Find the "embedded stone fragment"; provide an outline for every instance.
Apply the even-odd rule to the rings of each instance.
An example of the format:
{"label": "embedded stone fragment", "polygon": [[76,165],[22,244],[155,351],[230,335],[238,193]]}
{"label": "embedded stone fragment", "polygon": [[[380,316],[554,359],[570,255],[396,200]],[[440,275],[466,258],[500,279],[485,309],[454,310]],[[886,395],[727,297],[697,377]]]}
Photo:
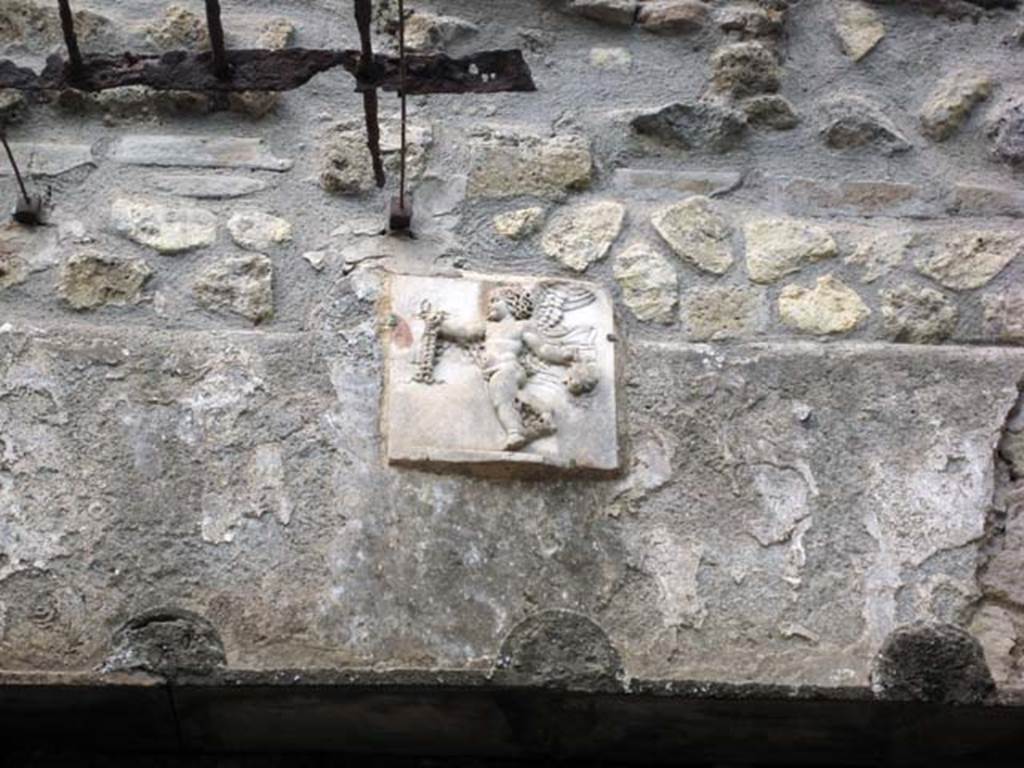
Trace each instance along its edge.
{"label": "embedded stone fragment", "polygon": [[216,239],[217,224],[215,215],[203,209],[184,206],[169,206],[121,198],[114,202],[111,209],[111,224],[114,231],[121,235],[164,254],[175,254],[213,245]]}
{"label": "embedded stone fragment", "polygon": [[985,75],[963,72],[957,72],[943,79],[931,94],[921,111],[920,117],[922,132],[934,141],[941,142],[951,137],[965,121],[976,106],[990,96],[993,86],[992,81]]}
{"label": "embedded stone fragment", "polygon": [[0,289],[8,288],[25,282],[31,274],[43,271],[58,263],[58,239],[52,227],[41,227],[29,228],[10,221],[0,226]]}
{"label": "embedded stone fragment", "polygon": [[104,305],[122,306],[137,303],[140,299],[143,286],[153,273],[147,262],[139,258],[116,256],[91,252],[83,252],[72,255],[65,261],[61,270],[58,287],[59,294],[72,308],[80,310],[94,309]]}
{"label": "embedded stone fragment", "polygon": [[836,256],[838,252],[837,244],[828,231],[820,226],[796,219],[772,218],[748,222],[744,228],[746,243],[748,273],[751,280],[760,283],[775,282],[784,276],[798,271],[809,264]]}
{"label": "embedded stone fragment", "polygon": [[1019,255],[1024,247],[1024,236],[1010,231],[966,231],[948,233],[934,248],[931,254],[915,261],[916,270],[948,288],[959,291],[982,287],[991,281]]}
{"label": "embedded stone fragment", "polygon": [[627,72],[631,68],[633,59],[629,51],[625,48],[613,47],[595,47],[590,50],[589,57],[590,64],[596,68],[607,71]]}
{"label": "embedded stone fragment", "polygon": [[777,7],[763,7],[736,4],[721,8],[716,14],[716,21],[720,29],[728,33],[738,34],[741,39],[775,37],[783,33],[785,9]]}
{"label": "embedded stone fragment", "polygon": [[948,704],[976,704],[984,701],[995,692],[995,686],[980,644],[963,629],[952,625],[919,622],[912,625],[899,628],[890,634],[875,659],[871,675],[872,689],[879,698],[898,701],[917,701]]}
{"label": "embedded stone fragment", "polygon": [[[359,195],[376,189],[371,157],[367,148],[365,124],[361,120],[353,119],[340,122],[329,128],[321,143],[320,185],[326,191],[341,195]],[[432,129],[428,126],[414,125],[408,129],[407,166],[407,179],[416,180],[421,176],[426,166],[429,149],[433,141]],[[381,122],[381,152],[386,172],[392,176],[399,171],[401,143],[400,125],[393,121]]]}
{"label": "embedded stone fragment", "polygon": [[204,268],[193,285],[193,292],[199,304],[212,311],[239,315],[257,324],[273,316],[273,269],[271,260],[261,253],[227,257]]}
{"label": "embedded stone fragment", "polygon": [[862,277],[863,282],[871,283],[887,275],[902,264],[912,248],[921,241],[920,235],[913,233],[909,234],[901,232],[881,232],[871,235],[857,245],[853,252],[844,258],[845,263],[862,266],[864,270]]}
{"label": "embedded stone fragment", "polygon": [[1002,291],[983,296],[982,301],[984,312],[985,331],[988,337],[999,341],[1013,343],[1024,343],[1024,287],[1018,286],[1013,286]]}
{"label": "embedded stone fragment", "polygon": [[542,239],[542,247],[546,255],[573,270],[583,272],[593,263],[604,258],[621,231],[625,216],[625,206],[615,201],[603,201],[564,209],[555,214],[546,226]]}
{"label": "embedded stone fragment", "polygon": [[910,150],[912,146],[879,107],[864,99],[857,97],[843,97],[822,105],[822,112],[824,123],[821,134],[827,145],[835,149],[844,150],[867,147],[871,147],[887,155],[892,155]]}
{"label": "embedded stone fragment", "polygon": [[747,132],[747,119],[745,113],[727,105],[712,101],[698,101],[685,103],[674,103],[634,118],[631,123],[633,129],[637,134],[654,138],[662,142],[689,150],[704,149],[723,154],[739,145]]}
{"label": "embedded stone fragment", "polygon": [[636,18],[638,23],[645,29],[652,32],[664,34],[682,34],[700,31],[708,22],[710,11],[708,4],[700,0],[651,0],[640,5],[639,13]]}
{"label": "embedded stone fragment", "polygon": [[855,61],[861,60],[871,52],[886,35],[886,28],[879,14],[873,9],[858,0],[841,0],[837,4],[836,30],[844,53]]}
{"label": "embedded stone fragment", "polygon": [[693,197],[685,201],[657,211],[652,217],[652,222],[657,232],[679,257],[700,269],[713,274],[720,275],[728,271],[734,260],[731,245],[731,227],[723,217],[714,211],[711,201],[705,197]]}
{"label": "embedded stone fragment", "polygon": [[530,207],[497,215],[494,219],[494,225],[497,233],[511,240],[521,240],[539,231],[545,215],[544,207]]}
{"label": "embedded stone fragment", "polygon": [[254,251],[265,251],[274,247],[292,241],[292,226],[288,221],[259,211],[246,211],[236,213],[229,219],[227,227],[232,238],[243,249]]}
{"label": "embedded stone fragment", "polygon": [[580,16],[609,24],[621,26],[631,26],[634,22],[637,12],[637,2],[633,0],[572,0],[569,5],[569,10]]}
{"label": "embedded stone fragment", "polygon": [[950,337],[956,328],[959,315],[956,305],[940,292],[929,288],[904,283],[881,292],[883,321],[886,336],[893,341],[920,344],[938,343]]}
{"label": "embedded stone fragment", "polygon": [[776,94],[759,95],[746,100],[742,104],[749,124],[754,127],[765,128],[776,130],[789,130],[796,127],[801,122],[791,103],[785,98]]}
{"label": "embedded stone fragment", "polygon": [[187,136],[181,135],[130,135],[117,138],[110,148],[109,158],[116,162],[133,165],[168,167],[239,168],[284,172],[292,168],[294,162],[273,156],[264,140],[256,138]]}
{"label": "embedded stone fragment", "polygon": [[[57,4],[44,2],[40,0],[4,0],[0,5],[0,45],[16,44],[37,52],[49,52],[52,46],[63,39]],[[81,44],[101,48],[110,48],[116,41],[114,26],[110,19],[88,10],[81,9],[75,10],[72,4],[76,35]]]}
{"label": "embedded stone fragment", "polygon": [[[79,168],[96,165],[92,147],[87,145],[56,143],[30,143],[10,142],[12,152],[19,161],[23,175],[30,177],[51,176],[58,176]],[[0,158],[0,176],[13,176],[13,171],[3,154]]]}
{"label": "embedded stone fragment", "polygon": [[564,199],[568,192],[586,189],[592,183],[593,163],[589,142],[578,136],[562,136],[551,138],[519,134],[501,134],[492,132],[474,142],[472,163],[467,188],[468,197],[495,198],[531,196],[557,200]]}
{"label": "embedded stone fragment", "polygon": [[685,294],[682,303],[682,317],[687,338],[696,341],[718,341],[727,339],[751,337],[760,332],[765,323],[768,312],[766,299],[760,289],[736,286],[712,286],[692,289]]}
{"label": "embedded stone fragment", "polygon": [[[1024,489],[1018,481],[1008,500],[1004,529],[999,548],[991,558],[981,575],[986,594],[1017,606],[1024,606]],[[1000,454],[1007,462],[1015,457],[1007,452],[1006,435],[1000,443]],[[1019,481],[1024,475],[1024,464],[1014,466],[1014,475]],[[1024,449],[1022,445],[1022,431],[1015,434],[1017,449]]]}
{"label": "embedded stone fragment", "polygon": [[779,298],[779,311],[783,323],[799,331],[821,335],[845,333],[853,330],[870,316],[871,312],[859,295],[836,278],[829,275],[818,278],[814,289],[809,289],[795,285],[786,285]]}
{"label": "embedded stone fragment", "polygon": [[208,620],[197,614],[173,608],[160,608],[136,616],[119,629],[113,639],[113,651],[103,665],[104,671],[141,670],[167,676],[179,674],[208,674],[227,665],[223,644],[216,629]]}
{"label": "embedded stone fragment", "polygon": [[949,212],[963,215],[1024,217],[1024,191],[1007,187],[993,187],[980,184],[960,183],[954,185],[952,196],[948,208]]}
{"label": "embedded stone fragment", "polygon": [[778,91],[780,84],[780,69],[776,55],[770,47],[754,40],[726,45],[718,49],[711,57],[712,77],[712,87],[716,91],[742,97]]}
{"label": "embedded stone fragment", "polygon": [[1016,100],[1008,103],[989,122],[987,129],[987,134],[992,143],[992,153],[995,158],[1013,166],[1019,166],[1024,164],[1024,100]]}
{"label": "embedded stone fragment", "polygon": [[683,171],[633,168],[620,168],[614,171],[613,181],[615,187],[630,191],[667,190],[695,195],[714,197],[722,196],[737,189],[742,186],[744,178],[741,173],[734,171],[721,171],[705,170]]}
{"label": "embedded stone fragment", "polygon": [[187,8],[176,4],[167,7],[162,18],[150,25],[146,30],[146,37],[149,42],[161,51],[183,50],[209,50],[210,42],[205,20]]}
{"label": "embedded stone fragment", "polygon": [[478,33],[479,29],[476,25],[458,17],[436,14],[421,10],[417,10],[410,15],[406,22],[405,37],[408,50],[420,52],[431,51],[441,51],[450,45],[469,39]]}
{"label": "embedded stone fragment", "polygon": [[163,177],[150,178],[147,183],[159,191],[174,195],[199,199],[226,199],[242,197],[265,190],[268,185],[262,180],[241,176],[201,175],[176,175]]}
{"label": "embedded stone fragment", "polygon": [[985,660],[997,685],[1013,684],[1016,664],[1012,654],[1019,641],[1019,635],[1011,613],[996,605],[989,604],[982,607],[974,616],[969,627],[970,634],[975,637],[983,648]]}
{"label": "embedded stone fragment", "polygon": [[637,243],[616,256],[614,267],[614,277],[622,289],[624,302],[639,320],[669,324],[675,322],[678,299],[678,277],[673,266],[649,244]]}
{"label": "embedded stone fragment", "polygon": [[[255,119],[263,118],[278,106],[282,97],[282,93],[265,91],[246,91],[228,93],[229,106],[232,111],[243,114]],[[295,26],[286,18],[273,18],[264,23],[255,40],[255,47],[271,50],[281,50],[290,46],[295,36]]]}

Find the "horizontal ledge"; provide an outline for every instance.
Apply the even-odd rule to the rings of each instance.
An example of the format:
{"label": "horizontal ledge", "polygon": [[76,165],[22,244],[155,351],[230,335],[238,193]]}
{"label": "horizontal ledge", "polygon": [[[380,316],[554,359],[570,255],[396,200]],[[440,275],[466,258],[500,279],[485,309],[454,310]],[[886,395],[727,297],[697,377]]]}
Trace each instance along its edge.
{"label": "horizontal ledge", "polygon": [[[83,71],[75,73],[68,62],[59,56],[51,57],[40,75],[7,59],[0,62],[0,87],[26,91],[75,89],[92,92],[127,86],[145,86],[158,90],[214,92],[263,91],[286,91],[300,87],[316,75],[340,66],[357,78],[357,90],[400,91],[403,86],[399,57],[377,54],[367,72],[360,72],[360,52],[353,50],[331,50],[292,48],[280,50],[246,49],[226,52],[232,76],[222,79],[213,74],[213,53],[170,52],[160,55],[85,55]],[[408,56],[404,90],[408,94],[527,92],[536,90],[529,67],[519,50],[491,50],[455,59],[443,54],[416,54]]]}

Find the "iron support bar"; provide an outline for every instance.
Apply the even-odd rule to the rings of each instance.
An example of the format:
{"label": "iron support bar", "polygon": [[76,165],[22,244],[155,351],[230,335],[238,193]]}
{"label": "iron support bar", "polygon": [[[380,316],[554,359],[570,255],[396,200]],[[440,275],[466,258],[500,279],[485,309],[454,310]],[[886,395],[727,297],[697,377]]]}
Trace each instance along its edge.
{"label": "iron support bar", "polygon": [[206,0],[207,23],[213,59],[213,72],[216,77],[223,80],[229,78],[231,73],[226,53],[224,32],[221,19],[221,11],[219,0]]}
{"label": "iron support bar", "polygon": [[[377,88],[362,88],[368,147],[371,157],[375,181],[378,188],[384,188],[386,181],[380,145],[379,109]],[[372,0],[355,0],[354,9],[357,27],[360,36],[361,48],[359,61],[355,74],[362,87],[371,80],[374,69],[374,58],[371,34],[372,10]]]}
{"label": "iron support bar", "polygon": [[83,58],[78,43],[74,27],[74,17],[70,5],[70,0],[58,0],[59,8],[59,14],[63,35],[69,58],[71,70],[76,76],[84,70]]}

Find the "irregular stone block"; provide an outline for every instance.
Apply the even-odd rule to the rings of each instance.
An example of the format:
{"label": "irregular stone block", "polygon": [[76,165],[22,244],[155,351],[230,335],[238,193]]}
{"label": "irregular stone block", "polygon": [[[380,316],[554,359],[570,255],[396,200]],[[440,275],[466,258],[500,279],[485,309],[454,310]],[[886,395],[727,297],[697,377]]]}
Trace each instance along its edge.
{"label": "irregular stone block", "polygon": [[760,38],[773,38],[781,35],[783,31],[786,9],[778,7],[758,7],[738,4],[722,7],[716,13],[716,21],[720,29],[725,32],[739,35],[741,39]]}
{"label": "irregular stone block", "polygon": [[872,674],[872,687],[877,697],[900,701],[917,701],[948,704],[975,704],[987,700],[996,690],[980,644],[964,630],[956,626],[921,622],[897,629],[887,638],[874,663]]}
{"label": "irregular stone block", "polygon": [[749,41],[722,46],[711,56],[712,80],[713,89],[739,98],[778,91],[780,85],[780,69],[776,53],[769,47],[757,41]]}
{"label": "irregular stone block", "polygon": [[848,333],[869,318],[871,312],[859,295],[833,276],[827,275],[818,279],[814,288],[810,289],[795,285],[787,285],[780,294],[779,311],[783,323],[799,331],[820,335]]}
{"label": "irregular stone block", "polygon": [[791,103],[783,97],[778,95],[761,95],[745,100],[742,105],[746,113],[748,122],[752,127],[769,128],[775,130],[789,130],[797,126],[800,120]]}
{"label": "irregular stone block", "polygon": [[675,322],[678,299],[678,277],[673,266],[649,244],[638,242],[616,256],[613,273],[623,292],[623,301],[640,321],[653,321],[668,324]]}
{"label": "irregular stone block", "polygon": [[545,216],[545,209],[540,207],[530,207],[498,215],[494,219],[494,225],[497,232],[502,236],[512,240],[522,240],[539,231]]}
{"label": "irregular stone block", "polygon": [[272,156],[263,139],[251,138],[178,136],[172,135],[130,135],[117,138],[110,149],[110,158],[116,162],[133,165],[171,167],[242,168],[283,172],[291,169],[294,162]]}
{"label": "irregular stone block", "polygon": [[[34,2],[30,0],[5,0],[0,6],[0,44],[15,44],[25,46],[32,51],[48,53],[54,44],[61,42],[63,38],[57,3]],[[108,18],[91,11],[73,8],[73,17],[76,33],[80,43],[89,47],[108,48],[117,40],[113,23]]]}
{"label": "irregular stone block", "polygon": [[1006,103],[988,122],[986,132],[992,143],[992,153],[995,158],[1015,167],[1024,164],[1024,100],[1013,100]]}
{"label": "irregular stone block", "polygon": [[984,312],[985,331],[989,338],[1004,342],[1015,343],[1024,343],[1024,288],[1016,285],[1000,292],[984,295],[982,301]]}
{"label": "irregular stone block", "polygon": [[480,32],[476,25],[458,17],[434,14],[423,10],[417,10],[406,20],[406,46],[411,51],[443,51],[449,46],[472,38]]}
{"label": "irregular stone block", "polygon": [[263,180],[240,176],[174,175],[176,176],[153,177],[146,182],[155,189],[168,194],[199,199],[228,199],[248,196],[264,190],[269,186]]}
{"label": "irregular stone block", "polygon": [[612,303],[599,287],[573,281],[468,274],[460,278],[391,276],[387,289],[387,305],[391,320],[387,341],[385,425],[388,458],[391,463],[498,472],[541,470],[611,471],[619,465],[615,396],[615,357]]}
{"label": "irregular stone block", "polygon": [[183,206],[169,206],[119,198],[113,204],[111,210],[111,225],[114,231],[121,235],[164,254],[176,254],[213,245],[216,241],[217,223],[215,215],[205,209]]}
{"label": "irregular stone block", "polygon": [[914,247],[922,241],[922,237],[916,233],[892,232],[876,232],[857,244],[856,249],[844,258],[845,263],[864,266],[862,280],[866,283],[871,283],[886,276],[901,266]]}
{"label": "irregular stone block", "polygon": [[747,223],[744,228],[748,275],[752,281],[760,283],[775,282],[784,276],[798,271],[809,264],[837,256],[838,248],[830,233],[823,227],[796,219],[772,218],[755,220]]}
{"label": "irregular stone block", "polygon": [[43,271],[58,263],[58,238],[52,228],[46,227],[30,228],[11,222],[0,226],[0,289],[8,288],[25,282],[31,274]]}
{"label": "irregular stone block", "polygon": [[706,288],[696,288],[685,293],[682,305],[682,315],[687,337],[695,341],[717,341],[753,337],[763,330],[768,316],[767,302],[762,291],[756,288],[733,286],[713,286]]}
{"label": "irregular stone block", "polygon": [[189,9],[173,3],[166,8],[163,16],[155,21],[146,28],[145,34],[148,41],[160,51],[187,50],[209,50],[210,42],[205,20]]}
{"label": "irregular stone block", "polygon": [[977,639],[983,649],[986,663],[990,670],[997,685],[1013,685],[1017,684],[1016,666],[1013,656],[1013,652],[1020,638],[1011,613],[995,605],[983,605],[971,621],[969,629],[970,634]]}
{"label": "irregular stone block", "polygon": [[546,225],[541,243],[542,249],[547,256],[560,262],[563,266],[578,272],[583,272],[593,263],[606,257],[611,247],[621,231],[625,216],[625,206],[612,200],[565,208],[555,213]]}
{"label": "irregular stone block", "polygon": [[842,97],[826,103],[822,106],[821,111],[824,124],[821,133],[826,144],[834,149],[845,150],[870,147],[886,155],[892,155],[908,151],[912,148],[912,144],[908,141],[879,107],[864,99],[857,97]]}
{"label": "irregular stone block", "polygon": [[589,691],[621,691],[624,674],[622,658],[599,625],[589,618],[572,612],[551,610],[534,615],[517,624],[502,643],[495,669],[500,678],[510,674],[519,680],[546,686]]}
{"label": "irregular stone block", "polygon": [[215,312],[240,315],[256,324],[273,317],[273,265],[269,258],[261,253],[241,256],[231,256],[209,265],[201,271],[193,285],[193,292],[198,303],[202,306]]}
{"label": "irregular stone block", "polygon": [[[361,195],[376,189],[371,157],[367,145],[365,124],[360,120],[345,120],[331,126],[321,143],[320,186],[328,192],[344,195]],[[415,180],[420,178],[426,166],[429,149],[433,142],[432,128],[424,126],[413,126],[407,132],[407,179]],[[381,122],[381,152],[386,172],[392,176],[399,171],[401,140],[400,125],[394,121]]]}
{"label": "irregular stone block", "polygon": [[958,72],[944,78],[936,87],[928,98],[920,113],[921,129],[924,134],[935,141],[940,142],[950,138],[966,120],[973,109],[991,95],[993,84],[988,75],[966,72]]}
{"label": "irregular stone block", "polygon": [[732,229],[724,217],[714,211],[710,199],[703,197],[693,197],[686,201],[657,211],[652,217],[652,222],[657,232],[680,258],[702,270],[720,276],[728,271],[734,260],[731,241]]}
{"label": "irregular stone block", "polygon": [[580,16],[613,25],[624,26],[631,26],[636,18],[638,3],[633,0],[572,0],[568,7],[570,11]]}
{"label": "irregular stone block", "polygon": [[235,243],[246,250],[255,251],[265,251],[292,241],[292,225],[284,219],[259,211],[242,211],[232,215],[228,222],[228,230]]}
{"label": "irregular stone block", "polygon": [[859,61],[869,54],[886,35],[886,28],[879,14],[868,6],[856,0],[841,0],[836,4],[837,10],[836,30],[844,53],[855,61]]}
{"label": "irregular stone block", "polygon": [[950,232],[938,242],[930,254],[917,260],[914,265],[918,271],[948,288],[959,291],[970,290],[984,286],[992,280],[1024,250],[1024,236],[1012,231],[978,231]]}
{"label": "irregular stone block", "polygon": [[65,261],[61,271],[58,289],[61,296],[72,308],[80,310],[97,308],[106,305],[122,306],[140,301],[143,286],[152,274],[152,270],[143,259],[88,252],[82,252],[71,256]]}
{"label": "irregular stone block", "polygon": [[903,283],[895,287],[882,291],[882,315],[886,335],[892,341],[923,344],[940,342],[950,337],[956,329],[959,313],[955,304],[939,291]]}
{"label": "irregular stone block", "polygon": [[668,190],[710,197],[722,196],[741,187],[743,183],[743,176],[740,172],[726,171],[666,171],[650,169],[620,168],[614,172],[613,185],[618,188],[635,192]]}
{"label": "irregular stone block", "polygon": [[975,184],[962,183],[954,185],[948,212],[969,216],[1005,216],[1020,217],[1024,216],[1024,192],[1016,189],[986,186]]}
{"label": "irregular stone block", "polygon": [[640,5],[637,21],[646,30],[662,34],[684,34],[698,32],[707,24],[710,16],[710,7],[700,0],[649,0]]}
{"label": "irregular stone block", "polygon": [[466,193],[470,197],[495,198],[531,196],[557,200],[564,199],[568,192],[586,189],[591,184],[593,160],[588,142],[577,136],[563,136],[550,139],[520,134],[490,135],[474,142],[472,164]]}
{"label": "irregular stone block", "polygon": [[[78,168],[96,165],[91,145],[38,143],[25,143],[13,142],[10,144],[12,152],[19,162],[19,168],[25,176],[34,177],[58,176]],[[13,171],[4,156],[0,166],[0,176],[13,177]]]}
{"label": "irregular stone block", "polygon": [[631,121],[632,128],[638,134],[656,139],[663,143],[687,149],[705,149],[718,153],[724,153],[733,149],[741,143],[747,131],[747,120],[744,112],[720,103],[708,101],[677,103],[668,105],[646,114],[639,115]]}

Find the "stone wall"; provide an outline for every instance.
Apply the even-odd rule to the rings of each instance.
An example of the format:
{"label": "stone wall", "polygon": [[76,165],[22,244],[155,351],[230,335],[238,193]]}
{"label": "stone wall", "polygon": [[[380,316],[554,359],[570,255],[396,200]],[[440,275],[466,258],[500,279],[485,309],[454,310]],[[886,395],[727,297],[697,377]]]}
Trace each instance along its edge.
{"label": "stone wall", "polygon": [[[921,620],[965,626],[978,638],[1000,687],[1024,685],[1024,508],[1019,385],[1024,382],[1024,20],[1016,2],[595,0],[412,1],[411,46],[418,50],[524,49],[538,92],[410,99],[415,240],[384,234],[386,194],[374,190],[358,94],[340,69],[286,94],[209,95],[125,88],[94,95],[72,92],[0,99],[15,153],[49,204],[49,226],[0,231],[0,670],[167,669],[123,639],[140,635],[201,636],[204,664],[261,670],[334,666],[493,669],[523,623],[583,615],[616,650],[622,677],[865,686],[875,654],[895,628]],[[617,303],[623,472],[610,479],[556,477],[504,481],[386,466],[381,425],[384,276],[389,273],[457,275],[459,271],[581,278],[605,286]],[[200,2],[78,0],[79,26],[86,51],[159,51],[207,46]],[[224,2],[229,46],[358,47],[348,2]],[[0,5],[2,54],[38,70],[60,43],[59,22],[48,4],[9,0]],[[397,170],[397,100],[382,97],[387,169]],[[378,3],[377,46],[394,47],[394,3]],[[14,179],[0,168],[0,199],[15,201]]]}

